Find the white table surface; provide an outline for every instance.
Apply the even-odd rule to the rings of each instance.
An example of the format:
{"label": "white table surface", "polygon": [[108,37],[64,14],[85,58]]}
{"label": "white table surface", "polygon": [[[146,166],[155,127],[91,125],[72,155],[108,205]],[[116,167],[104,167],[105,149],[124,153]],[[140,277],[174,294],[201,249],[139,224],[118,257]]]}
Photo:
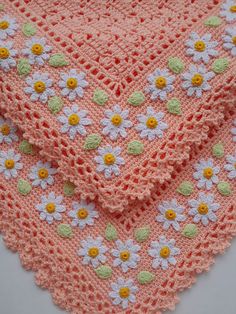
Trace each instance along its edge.
{"label": "white table surface", "polygon": [[[205,273],[199,276],[197,282],[192,288],[187,290],[181,294],[181,301],[177,306],[175,312],[164,312],[168,314],[236,314],[236,240],[234,240],[231,247],[227,250],[225,256],[218,256],[216,260],[216,264],[212,267],[210,273]],[[37,287],[34,283],[34,273],[26,271],[21,267],[18,255],[7,250],[4,245],[0,236],[0,314],[59,314],[66,313],[54,305],[48,292]]]}

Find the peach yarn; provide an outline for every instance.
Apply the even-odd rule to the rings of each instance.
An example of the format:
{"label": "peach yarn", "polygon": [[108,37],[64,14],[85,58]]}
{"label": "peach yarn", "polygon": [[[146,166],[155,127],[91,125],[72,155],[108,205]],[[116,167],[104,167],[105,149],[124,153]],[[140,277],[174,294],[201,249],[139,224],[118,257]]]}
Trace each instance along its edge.
{"label": "peach yarn", "polygon": [[[21,30],[25,23],[34,24],[37,30],[35,37],[44,37],[52,47],[52,54],[62,53],[70,65],[54,67],[47,61],[42,68],[34,64],[31,68],[30,76],[36,71],[48,74],[53,79],[55,95],[62,98],[64,107],[75,103],[87,111],[93,123],[86,128],[87,134],[100,134],[102,147],[109,145],[121,147],[121,155],[125,162],[120,168],[120,174],[107,180],[103,173],[97,172],[94,160],[98,150],[84,150],[85,137],[77,136],[73,139],[61,132],[57,117],[62,113],[52,114],[47,105],[39,101],[33,102],[25,92],[26,80],[19,72],[19,66],[5,73],[0,69],[0,100],[1,116],[10,119],[17,127],[18,140],[10,144],[0,143],[0,153],[12,149],[21,155],[22,169],[18,170],[17,177],[6,180],[4,172],[0,173],[0,230],[8,247],[19,253],[23,266],[36,272],[36,283],[49,290],[56,304],[73,314],[151,314],[160,314],[169,309],[174,309],[178,299],[178,292],[189,287],[195,282],[197,274],[209,270],[215,255],[223,253],[236,233],[235,190],[235,178],[230,180],[226,168],[228,155],[235,155],[236,105],[235,57],[222,47],[226,28],[236,24],[229,24],[222,16],[220,25],[210,26],[203,23],[211,17],[219,16],[223,1],[185,0],[171,1],[81,1],[7,0],[0,18],[5,14],[15,18],[19,26],[14,37],[10,38],[22,59],[21,51],[27,38]],[[210,81],[211,89],[203,93],[201,98],[188,96],[182,85],[181,74],[175,73],[174,91],[164,101],[152,99],[145,89],[148,85],[147,77],[157,69],[168,68],[168,58],[177,57],[183,61],[185,73],[193,62],[190,56],[186,55],[186,43],[194,30],[201,36],[209,32],[217,43],[218,59],[228,59],[228,69],[216,74]],[[115,142],[101,132],[101,121],[104,117],[104,111],[111,108],[117,103],[123,110],[129,109],[129,118],[135,127],[138,114],[145,114],[149,106],[165,114],[165,122],[169,125],[163,137],[153,141],[140,137],[134,126],[128,130],[126,138],[119,137]],[[88,84],[82,97],[73,101],[61,96],[59,84],[61,72],[68,72],[71,68],[85,73]],[[208,225],[194,221],[190,211],[189,200],[198,198],[201,192],[214,195],[214,203],[219,204],[216,221],[209,221]],[[175,245],[180,251],[176,257],[176,264],[169,265],[168,269],[153,266],[153,257],[148,253],[154,242],[164,235],[168,240],[175,239]],[[107,250],[105,256],[106,276],[99,267],[85,264],[79,253],[83,242],[90,236],[94,238],[102,237]],[[198,187],[194,167],[202,160],[211,159],[220,170],[218,175],[220,183],[227,183],[227,191],[215,183],[209,191]],[[135,266],[124,272],[120,266],[114,265],[113,251],[117,245],[117,239],[123,242],[132,239],[140,248]],[[179,222],[179,231],[172,227],[164,230],[163,223],[157,220],[160,205],[174,199],[182,206],[185,220]],[[63,210],[60,220],[53,220],[50,224],[40,216],[37,206],[50,192],[63,196]],[[99,216],[85,227],[73,226],[69,213],[74,203],[83,200],[94,205]],[[134,302],[129,302],[127,308],[115,304],[110,294],[119,277],[132,280],[137,289]],[[39,186],[35,187],[29,177],[29,171],[40,161],[49,163],[58,171],[53,176],[54,182],[43,189]],[[145,150],[139,155],[127,154],[127,145],[134,140],[142,141]],[[180,101],[182,115],[173,115],[167,109],[167,101],[174,97]],[[136,91],[142,91],[146,98],[140,106],[132,106],[128,100]],[[109,98],[103,107],[93,101],[96,88],[104,91]],[[178,192],[181,182],[190,182],[193,189],[187,194]],[[19,180],[26,180],[31,189],[24,196],[19,187]],[[213,147],[219,143],[224,145],[224,151],[220,157],[213,153]],[[23,151],[21,146],[23,139],[32,144],[32,153]],[[65,184],[69,181],[75,185],[74,193],[65,193]],[[193,223],[196,229],[191,236],[184,231]],[[148,272],[150,281],[143,282],[140,278],[142,272]],[[62,224],[68,228],[68,235],[62,234],[59,230]],[[213,68],[213,60],[204,66],[210,72]]]}

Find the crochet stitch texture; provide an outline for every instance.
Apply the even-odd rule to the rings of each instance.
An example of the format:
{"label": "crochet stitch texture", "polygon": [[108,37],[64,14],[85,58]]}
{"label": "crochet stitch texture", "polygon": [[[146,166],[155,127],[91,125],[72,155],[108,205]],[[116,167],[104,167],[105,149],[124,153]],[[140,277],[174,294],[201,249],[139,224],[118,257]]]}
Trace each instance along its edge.
{"label": "crochet stitch texture", "polygon": [[236,79],[236,3],[232,0],[223,1],[185,0],[171,1],[82,1],[8,0],[0,8],[0,158],[0,229],[9,248],[19,252],[23,264],[26,268],[35,270],[37,284],[50,290],[55,303],[74,314],[88,313],[101,314],[123,313],[127,314],[160,313],[173,308],[178,301],[178,292],[192,285],[197,274],[209,269],[216,254],[223,252],[236,232],[235,218],[236,140]]}
{"label": "crochet stitch texture", "polygon": [[[87,85],[83,90],[83,96],[73,100],[81,110],[87,110],[92,124],[86,127],[86,134],[100,134],[102,138],[101,147],[112,146],[121,148],[121,155],[125,164],[120,167],[120,174],[107,180],[102,172],[96,172],[97,165],[94,159],[97,155],[96,150],[83,150],[84,137],[78,135],[72,141],[68,135],[60,132],[61,126],[57,119],[41,101],[31,102],[24,92],[26,85],[25,80],[14,71],[7,72],[1,85],[3,98],[1,105],[7,112],[15,123],[20,125],[29,141],[40,147],[43,154],[52,160],[58,160],[61,173],[78,187],[77,191],[83,198],[98,199],[103,208],[113,211],[123,211],[132,200],[148,197],[157,182],[161,183],[170,178],[174,166],[187,159],[193,142],[200,142],[206,136],[210,126],[218,124],[225,106],[234,106],[232,97],[235,87],[235,63],[223,47],[222,38],[227,25],[224,21],[216,28],[207,27],[204,22],[209,16],[219,14],[220,6],[219,2],[208,3],[204,2],[178,1],[178,6],[174,1],[160,2],[157,10],[155,4],[151,2],[131,3],[117,2],[100,5],[97,1],[89,3],[83,2],[79,4],[71,0],[69,4],[59,1],[56,5],[51,2],[31,1],[26,6],[24,1],[8,1],[8,12],[17,15],[18,23],[33,22],[39,28],[37,37],[45,37],[52,48],[53,53],[63,53],[69,61],[70,65],[60,68],[51,67],[45,62],[42,67],[35,65],[30,73],[48,73],[53,82],[51,89],[60,97],[60,75],[74,68],[86,74]],[[229,58],[230,68],[219,76],[215,75],[210,82],[212,88],[199,98],[187,96],[186,91],[182,88],[181,74],[175,75],[174,89],[164,101],[151,99],[150,93],[145,93],[145,101],[139,107],[132,107],[128,102],[129,97],[136,91],[143,91],[148,85],[147,77],[157,68],[163,69],[167,68],[169,57],[177,57],[183,60],[185,72],[192,63],[191,57],[187,56],[185,44],[191,33],[197,30],[198,34],[212,33],[213,39],[218,42],[218,58]],[[117,104],[129,111],[129,118],[134,125],[138,125],[137,114],[145,114],[147,107],[153,107],[155,111],[164,113],[164,121],[168,126],[162,137],[152,141],[141,139],[145,149],[141,155],[135,156],[126,153],[128,143],[141,138],[134,127],[127,129],[128,136],[124,138],[120,136],[114,142],[107,136],[103,136],[101,122],[104,117],[104,109],[110,109]],[[179,98],[183,115],[174,117],[166,112],[166,102],[172,97]],[[102,90],[109,97],[103,109],[91,100],[96,89]],[[14,37],[14,47],[19,50],[23,49],[24,36],[18,32]],[[64,107],[70,106],[72,102],[63,96]],[[212,70],[209,63],[207,69]]]}

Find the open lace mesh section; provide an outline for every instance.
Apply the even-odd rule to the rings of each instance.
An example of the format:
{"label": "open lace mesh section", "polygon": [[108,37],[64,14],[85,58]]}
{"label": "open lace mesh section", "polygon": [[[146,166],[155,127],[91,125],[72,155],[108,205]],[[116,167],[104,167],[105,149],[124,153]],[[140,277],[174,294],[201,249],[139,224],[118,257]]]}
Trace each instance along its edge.
{"label": "open lace mesh section", "polygon": [[[96,151],[83,151],[84,138],[80,137],[73,141],[67,135],[61,134],[57,118],[51,114],[46,106],[38,102],[34,104],[22,90],[25,85],[24,79],[20,78],[15,69],[0,82],[2,93],[1,107],[7,111],[6,115],[12,118],[15,123],[21,127],[29,141],[40,147],[42,154],[51,160],[58,161],[60,171],[66,179],[76,184],[78,196],[98,200],[103,208],[112,212],[125,210],[133,200],[145,200],[151,193],[157,183],[162,183],[170,178],[175,167],[188,159],[193,142],[199,143],[206,138],[209,129],[222,121],[222,112],[236,105],[232,96],[235,92],[235,65],[231,61],[228,71],[212,79],[212,89],[199,99],[186,96],[186,91],[182,90],[180,75],[176,75],[175,91],[171,95],[180,99],[183,113],[181,117],[170,116],[165,107],[167,102],[153,101],[146,95],[146,100],[142,106],[134,108],[127,103],[128,97],[137,90],[143,90],[147,83],[147,76],[158,67],[167,68],[168,56],[179,56],[184,61],[186,70],[192,61],[185,53],[185,43],[191,32],[197,30],[201,33],[211,33],[219,43],[219,57],[230,59],[228,52],[222,49],[222,35],[225,31],[226,24],[222,23],[218,28],[209,29],[203,23],[210,15],[219,14],[220,5],[219,1],[204,2],[179,1],[177,6],[175,1],[162,1],[154,11],[152,3],[135,1],[128,5],[119,1],[101,6],[96,2],[82,2],[78,5],[73,1],[66,3],[62,1],[46,3],[42,1],[9,1],[7,5],[8,13],[16,16],[20,25],[26,22],[34,23],[39,31],[35,34],[46,37],[53,47],[53,52],[63,52],[71,64],[67,67],[59,70],[45,64],[40,71],[50,72],[56,84],[61,72],[65,72],[74,67],[86,73],[89,84],[83,98],[78,100],[79,106],[88,110],[93,122],[88,132],[102,135],[102,146],[121,146],[125,164],[121,169],[121,175],[106,181],[103,174],[97,173],[95,160]],[[91,102],[95,88],[103,89],[109,97],[108,104],[103,108],[108,109],[117,103],[130,110],[130,118],[135,124],[137,113],[144,113],[150,104],[158,111],[163,111],[169,127],[164,137],[154,142],[143,140],[145,149],[142,155],[134,156],[126,154],[126,147],[131,140],[140,140],[138,133],[132,127],[126,140],[120,139],[114,142],[102,134],[100,122],[104,115],[104,109]],[[15,40],[16,48],[22,49],[22,34],[17,34]],[[70,106],[71,102],[64,98],[64,106]],[[55,85],[55,89],[58,94],[60,89]]]}
{"label": "open lace mesh section", "polygon": [[[213,262],[215,254],[222,254],[229,245],[232,237],[236,235],[235,188],[234,181],[228,178],[228,172],[224,169],[227,154],[235,154],[235,145],[231,131],[235,115],[235,111],[228,111],[222,122],[211,130],[200,146],[195,143],[191,148],[190,161],[178,166],[170,179],[162,185],[158,185],[149,200],[143,202],[142,208],[138,202],[134,204],[132,210],[116,215],[106,212],[96,203],[99,216],[94,224],[83,229],[73,226],[73,236],[69,238],[61,238],[57,231],[61,223],[71,224],[71,218],[67,215],[73,201],[79,201],[77,196],[64,197],[63,203],[66,208],[66,212],[62,213],[63,219],[49,224],[44,220],[40,220],[36,206],[40,201],[41,196],[54,191],[57,195],[63,193],[63,179],[59,172],[55,176],[55,184],[45,191],[35,186],[27,196],[22,196],[17,189],[17,182],[19,178],[27,179],[30,169],[39,159],[38,152],[34,155],[22,155],[23,169],[19,171],[17,178],[9,182],[1,173],[0,180],[0,197],[1,201],[0,216],[0,229],[3,234],[6,245],[11,249],[18,252],[25,268],[36,271],[36,282],[41,286],[50,290],[55,303],[74,314],[89,313],[113,314],[117,313],[134,314],[148,313],[152,312],[161,313],[168,309],[173,309],[178,301],[177,293],[190,286],[195,282],[196,275],[209,269]],[[150,234],[148,239],[140,244],[141,248],[140,254],[141,258],[136,268],[131,270],[124,274],[118,267],[113,266],[113,259],[110,254],[115,245],[113,241],[103,240],[108,248],[106,264],[113,269],[112,277],[106,280],[98,278],[92,265],[83,265],[81,257],[77,255],[82,240],[89,236],[104,236],[108,222],[115,226],[120,240],[133,239],[138,228],[146,226],[150,226]],[[186,221],[181,223],[181,230],[194,219],[188,214],[189,210],[188,201],[192,198],[196,199],[200,191],[213,194],[215,202],[219,203],[220,207],[216,212],[217,220],[205,226],[200,222],[196,224],[198,229],[197,235],[193,238],[184,237],[182,232],[177,232],[171,228],[164,230],[162,224],[157,222],[155,218],[158,213],[157,208],[165,200],[175,198],[185,208],[184,213],[187,217]],[[213,158],[215,165],[220,166],[219,180],[228,182],[231,186],[232,192],[228,197],[220,194],[215,184],[210,191],[197,189],[193,173],[193,165],[201,159]],[[177,264],[171,266],[166,270],[152,268],[152,260],[147,253],[152,241],[156,241],[162,233],[169,239],[173,238],[180,249],[180,253],[177,258]],[[139,290],[136,296],[136,302],[124,310],[113,304],[109,296],[111,285],[120,276],[133,279]],[[148,287],[140,284],[137,280],[138,273],[144,270],[152,272],[155,276],[154,281],[149,283]],[[175,191],[185,179],[193,183],[194,189],[191,196],[184,196]],[[225,144],[224,157],[220,158],[212,157],[212,146],[220,142]],[[19,149],[19,142],[10,145],[17,153]],[[9,144],[1,144],[1,150],[9,149]],[[23,136],[18,131],[19,141]]]}

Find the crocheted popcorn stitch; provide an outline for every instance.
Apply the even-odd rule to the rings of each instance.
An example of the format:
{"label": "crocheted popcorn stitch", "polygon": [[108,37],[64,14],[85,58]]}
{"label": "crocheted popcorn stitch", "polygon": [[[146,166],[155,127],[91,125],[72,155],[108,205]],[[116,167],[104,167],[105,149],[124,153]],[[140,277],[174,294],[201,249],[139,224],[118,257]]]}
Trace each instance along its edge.
{"label": "crocheted popcorn stitch", "polygon": [[[202,1],[201,5],[184,1],[163,3],[154,11],[149,1],[140,4],[135,2],[129,5],[118,2],[110,5],[113,9],[109,17],[98,18],[103,10],[109,9],[97,3],[83,3],[79,8],[72,2],[68,4],[57,3],[57,14],[49,14],[51,5],[43,2],[29,3],[26,8],[23,1],[8,1],[5,10],[7,14],[16,15],[18,24],[33,23],[37,29],[31,39],[17,31],[13,38],[19,51],[23,51],[25,59],[31,68],[25,72],[29,75],[24,79],[13,70],[8,72],[9,78],[0,84],[3,90],[1,106],[8,111],[6,116],[11,116],[14,122],[24,130],[26,138],[41,148],[42,153],[50,159],[58,162],[60,172],[78,187],[76,191],[80,196],[98,200],[103,208],[112,211],[122,211],[135,199],[142,200],[149,196],[157,182],[162,183],[170,178],[172,172],[177,165],[189,158],[189,153],[194,142],[201,142],[207,135],[210,126],[219,124],[223,117],[222,112],[227,108],[235,105],[232,97],[235,87],[235,79],[233,75],[235,68],[234,57],[224,46],[224,38],[228,24],[227,19],[222,18],[222,23],[215,26],[204,22],[211,16],[219,15],[222,9],[220,3],[206,3]],[[98,150],[109,146],[121,148],[120,158],[124,160],[123,166],[112,164],[106,165],[106,171],[101,170],[102,164],[97,164],[96,159],[99,154]],[[57,119],[62,116],[62,112],[76,105],[82,110],[89,111],[88,116],[81,117],[76,113],[68,113],[68,121],[61,122]],[[94,149],[86,149],[85,129],[87,136],[98,134],[101,138]],[[130,153],[130,142],[141,140],[141,153]],[[212,65],[218,58],[228,59],[229,64],[228,68],[220,64]],[[53,97],[60,97],[64,100],[54,110]],[[173,108],[169,101],[173,98],[180,100],[181,106],[175,103]],[[10,80],[16,82],[17,91],[10,85]],[[115,106],[120,106],[120,111],[114,112]],[[26,89],[27,94],[21,93],[22,87]],[[193,18],[190,12],[197,12]],[[174,9],[176,18],[172,19]],[[138,24],[137,18],[144,22]],[[160,27],[156,27],[157,19]],[[159,41],[151,40],[151,36]],[[111,32],[107,34],[108,26]],[[81,18],[82,23],[77,22]],[[177,115],[173,120],[173,114]]]}
{"label": "crocheted popcorn stitch", "polygon": [[[41,286],[50,290],[55,303],[73,314],[92,313],[124,314],[161,313],[169,309],[173,310],[178,300],[177,293],[190,286],[195,282],[196,275],[209,269],[214,260],[214,255],[221,253],[229,246],[231,238],[236,235],[235,186],[235,177],[228,173],[232,171],[228,165],[234,161],[235,144],[231,130],[236,114],[229,110],[222,123],[211,129],[209,136],[200,145],[194,145],[190,157],[191,163],[186,162],[177,168],[170,181],[158,186],[147,202],[133,204],[132,209],[121,214],[112,215],[101,208],[98,203],[79,200],[76,195],[65,193],[65,186],[60,173],[54,173],[54,183],[45,190],[38,186],[33,186],[27,195],[22,196],[17,184],[19,177],[6,180],[3,174],[0,174],[0,195],[1,199],[0,216],[0,229],[4,236],[4,241],[9,248],[19,252],[22,263],[26,268],[36,270],[36,282]],[[210,191],[205,187],[198,187],[194,175],[195,170],[193,166],[203,158],[213,160],[215,167],[219,167],[218,179],[231,187],[231,194],[220,194],[215,184]],[[17,130],[18,141],[10,144],[5,142],[0,144],[0,151],[7,151],[10,145],[15,152],[22,154],[21,159],[23,166],[20,173],[20,179],[27,181],[32,168],[39,163],[40,156],[35,148],[35,155],[24,153],[20,150],[22,134]],[[212,147],[220,141],[225,144],[225,154],[221,159],[212,154]],[[191,184],[191,189],[184,195],[178,191],[185,189],[183,182],[187,185]],[[39,168],[38,173],[46,177],[46,171]],[[40,167],[46,167],[42,160]]]}

